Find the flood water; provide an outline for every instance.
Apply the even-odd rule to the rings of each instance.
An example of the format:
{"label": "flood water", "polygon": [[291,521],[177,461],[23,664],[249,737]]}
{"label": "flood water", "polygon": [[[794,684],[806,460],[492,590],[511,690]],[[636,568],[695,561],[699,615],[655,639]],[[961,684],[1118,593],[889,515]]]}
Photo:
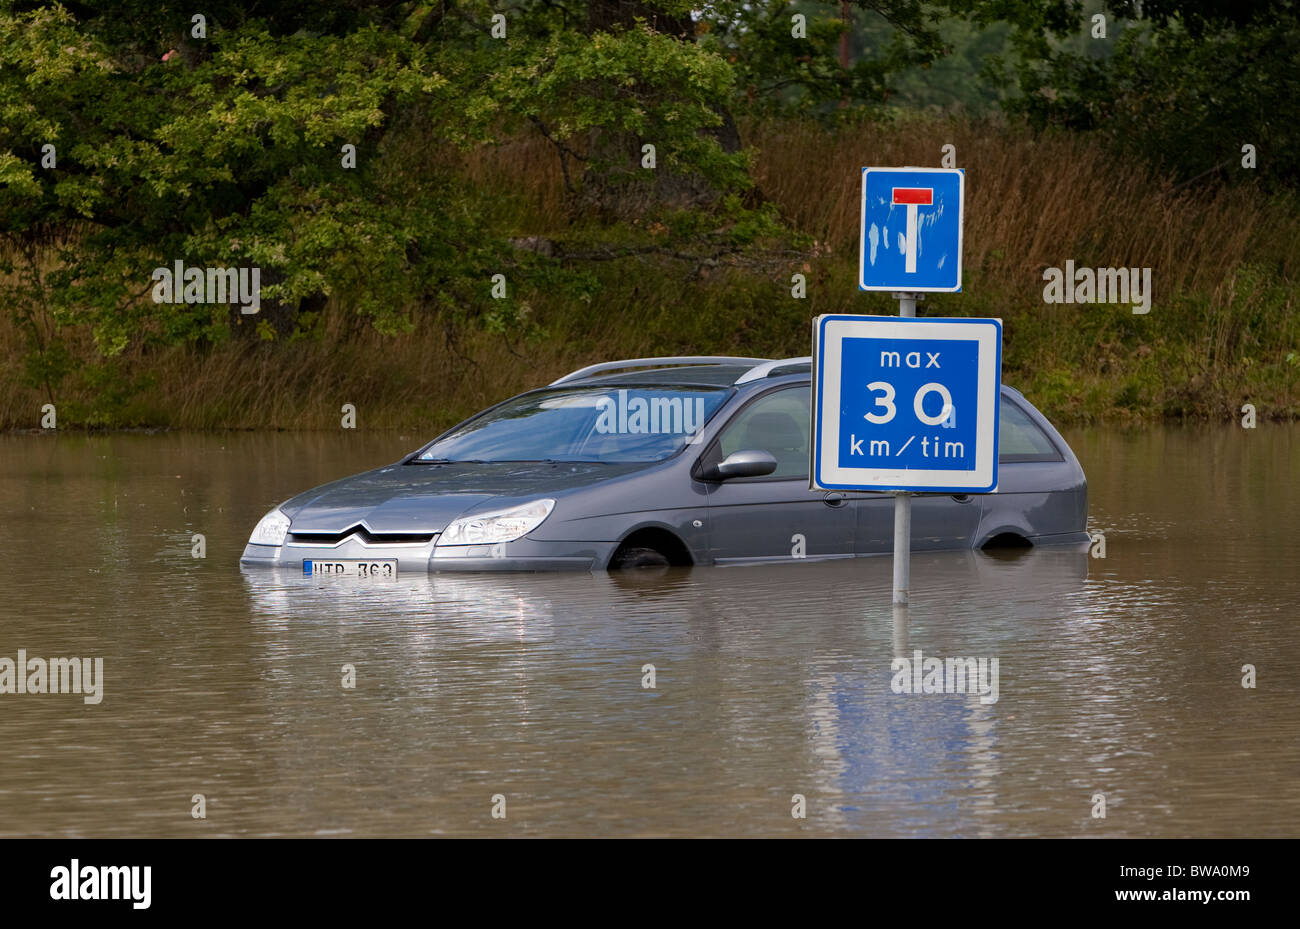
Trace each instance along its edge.
{"label": "flood water", "polygon": [[[0,836],[432,835],[1297,836],[1300,822],[1300,427],[1063,430],[1090,478],[1090,527],[1105,534],[1105,559],[1080,549],[916,555],[907,615],[890,609],[890,558],[687,570],[652,579],[604,574],[409,576],[379,583],[241,571],[237,561],[251,528],[268,508],[306,487],[395,460],[426,438],[392,433],[0,436],[0,656],[103,657],[102,702],[88,705],[80,694],[0,693]],[[894,693],[892,658],[914,655],[998,658],[998,701],[967,693]],[[205,535],[206,558],[191,557],[193,534]],[[805,797],[806,818],[792,818],[795,794]],[[1243,665],[1255,666],[1256,687],[1243,687]],[[344,664],[355,668],[355,688],[343,687]],[[191,815],[202,794],[206,819]]]}

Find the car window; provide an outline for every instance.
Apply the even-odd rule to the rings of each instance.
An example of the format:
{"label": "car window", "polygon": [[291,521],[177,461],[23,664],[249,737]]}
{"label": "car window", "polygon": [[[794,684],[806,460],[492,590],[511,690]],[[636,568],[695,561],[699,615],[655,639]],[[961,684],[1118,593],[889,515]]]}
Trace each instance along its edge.
{"label": "car window", "polygon": [[540,461],[650,462],[665,459],[680,450],[729,396],[730,391],[720,388],[601,386],[538,391],[518,397],[469,422],[425,448],[415,461]]}
{"label": "car window", "polygon": [[777,468],[770,477],[807,477],[810,424],[810,389],[804,386],[779,390],[761,397],[742,409],[722,431],[719,441],[721,459],[740,450],[762,450],[771,453],[777,462]]}
{"label": "car window", "polygon": [[999,440],[999,461],[1012,462],[1060,460],[1062,456],[1044,432],[1016,405],[1004,397],[1000,405]]}

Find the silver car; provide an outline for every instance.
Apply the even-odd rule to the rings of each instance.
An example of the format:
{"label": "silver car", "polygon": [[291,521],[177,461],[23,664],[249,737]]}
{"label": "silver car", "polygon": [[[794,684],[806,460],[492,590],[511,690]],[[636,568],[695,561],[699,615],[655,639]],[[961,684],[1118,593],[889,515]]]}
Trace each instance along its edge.
{"label": "silver car", "polygon": [[[887,494],[809,490],[810,363],[808,358],[777,360],[723,357],[679,357],[629,360],[592,365],[485,410],[395,463],[306,491],[276,507],[258,523],[240,560],[245,566],[278,566],[307,574],[382,577],[425,571],[598,569],[830,559],[892,552],[892,498]],[[911,508],[914,551],[1086,542],[1087,490],[1084,472],[1060,433],[1018,392],[1004,385],[1001,393],[999,486],[994,494],[917,495]]]}

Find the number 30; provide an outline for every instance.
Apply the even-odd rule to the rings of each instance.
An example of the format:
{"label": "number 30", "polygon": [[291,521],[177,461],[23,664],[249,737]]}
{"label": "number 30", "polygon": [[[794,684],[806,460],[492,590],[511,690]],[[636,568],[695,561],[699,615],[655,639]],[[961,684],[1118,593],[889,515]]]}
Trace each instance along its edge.
{"label": "number 30", "polygon": [[[913,408],[918,420],[928,425],[939,425],[947,419],[952,409],[952,400],[950,392],[943,385],[931,382],[919,388],[914,398]],[[882,392],[884,396],[875,398],[876,405],[887,409],[885,413],[865,413],[865,419],[876,424],[883,424],[892,420],[896,414],[895,400],[895,389],[889,382],[877,381],[867,385],[868,390]],[[931,392],[939,393],[943,401],[943,406],[938,416],[932,417],[925,413],[923,407],[924,398]]]}

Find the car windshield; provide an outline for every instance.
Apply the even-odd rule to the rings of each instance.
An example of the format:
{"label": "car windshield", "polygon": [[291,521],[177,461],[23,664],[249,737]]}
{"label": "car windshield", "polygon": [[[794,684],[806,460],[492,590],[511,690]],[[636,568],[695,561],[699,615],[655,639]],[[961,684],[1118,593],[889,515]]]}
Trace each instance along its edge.
{"label": "car windshield", "polygon": [[521,396],[483,414],[440,439],[421,452],[414,462],[461,461],[544,461],[651,462],[666,459],[684,447],[728,397],[729,389],[702,387],[603,387],[549,389]]}

